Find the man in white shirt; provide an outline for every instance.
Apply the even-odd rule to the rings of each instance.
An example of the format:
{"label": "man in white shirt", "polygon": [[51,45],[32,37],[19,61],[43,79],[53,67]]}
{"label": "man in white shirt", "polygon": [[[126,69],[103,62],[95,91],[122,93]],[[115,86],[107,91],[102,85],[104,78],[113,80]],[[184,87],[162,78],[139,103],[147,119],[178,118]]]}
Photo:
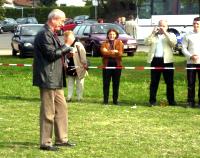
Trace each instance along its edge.
{"label": "man in white shirt", "polygon": [[[160,20],[159,22],[159,26],[154,28],[154,29],[150,36],[148,36],[145,40],[145,44],[150,46],[150,51],[148,57],[148,63],[150,63],[152,68],[153,67],[166,67],[173,68],[173,47],[175,47],[177,40],[175,34],[167,32],[168,26],[167,21],[165,20]],[[156,104],[156,96],[160,79],[162,73],[164,78],[167,87],[166,91],[167,95],[167,98],[169,105],[176,105],[176,103],[174,97],[174,70],[172,69],[159,70],[157,69],[152,69],[151,72],[150,94],[150,98],[149,100],[150,106],[155,106]]]}
{"label": "man in white shirt", "polygon": [[[188,97],[187,95],[188,106],[195,108],[195,88],[196,74],[198,74],[199,85],[200,85],[200,70],[198,70],[200,67],[200,17],[196,17],[193,21],[193,31],[185,35],[182,45],[182,50],[183,54],[187,57],[187,68],[193,68],[191,69],[187,69],[188,90]],[[198,106],[200,109],[200,88],[199,86],[198,96]]]}

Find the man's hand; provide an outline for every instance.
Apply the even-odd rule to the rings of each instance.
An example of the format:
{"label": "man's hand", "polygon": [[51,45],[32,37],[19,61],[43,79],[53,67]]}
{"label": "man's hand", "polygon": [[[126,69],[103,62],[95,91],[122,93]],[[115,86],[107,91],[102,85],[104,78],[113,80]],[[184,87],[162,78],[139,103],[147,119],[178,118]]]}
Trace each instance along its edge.
{"label": "man's hand", "polygon": [[154,35],[159,32],[160,28],[158,26],[154,27],[154,28],[152,32],[153,35],[154,33]]}
{"label": "man's hand", "polygon": [[196,63],[199,58],[199,56],[195,54],[196,55],[192,55],[190,58],[192,61]]}
{"label": "man's hand", "polygon": [[69,47],[65,45],[61,48],[61,50],[63,55],[65,55],[69,53],[73,50],[73,47]]}
{"label": "man's hand", "polygon": [[70,53],[66,54],[67,58],[72,58],[74,54],[73,53]]}

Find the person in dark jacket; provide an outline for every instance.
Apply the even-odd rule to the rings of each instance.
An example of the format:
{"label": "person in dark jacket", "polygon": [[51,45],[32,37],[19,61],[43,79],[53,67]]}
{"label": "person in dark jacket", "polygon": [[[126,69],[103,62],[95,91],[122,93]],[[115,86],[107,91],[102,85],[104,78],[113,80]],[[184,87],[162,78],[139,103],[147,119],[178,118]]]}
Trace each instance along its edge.
{"label": "person in dark jacket", "polygon": [[[55,34],[63,24],[65,19],[65,13],[58,9],[54,9],[49,13],[47,22],[42,29],[36,36],[34,44],[34,48],[33,75],[33,85],[39,87],[40,93],[41,104],[40,111],[40,149],[43,150],[53,151],[58,150],[58,146],[74,146],[75,144],[69,142],[68,139],[68,130],[67,132],[68,124],[68,115],[67,104],[65,100],[63,87],[67,86],[66,85],[64,69],[64,65],[63,56],[72,51],[72,47],[67,47],[66,45],[61,43],[58,38]],[[55,134],[55,147],[52,142],[52,137],[53,129]]]}

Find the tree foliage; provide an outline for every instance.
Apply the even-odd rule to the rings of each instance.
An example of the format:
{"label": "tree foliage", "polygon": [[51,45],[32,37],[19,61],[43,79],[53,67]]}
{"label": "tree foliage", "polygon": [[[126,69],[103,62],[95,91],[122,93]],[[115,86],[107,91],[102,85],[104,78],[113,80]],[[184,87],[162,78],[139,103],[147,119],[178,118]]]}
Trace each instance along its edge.
{"label": "tree foliage", "polygon": [[136,15],[137,11],[137,5],[141,4],[144,0],[97,0],[99,5],[98,6],[98,12],[102,14],[103,16],[103,17],[107,18],[111,20],[114,20],[112,19],[117,17],[115,16],[126,16],[131,14]]}
{"label": "tree foliage", "polygon": [[2,6],[4,4],[5,0],[0,0],[0,6]]}
{"label": "tree foliage", "polygon": [[56,0],[40,0],[40,3],[45,6],[54,6],[56,3],[55,4]]}

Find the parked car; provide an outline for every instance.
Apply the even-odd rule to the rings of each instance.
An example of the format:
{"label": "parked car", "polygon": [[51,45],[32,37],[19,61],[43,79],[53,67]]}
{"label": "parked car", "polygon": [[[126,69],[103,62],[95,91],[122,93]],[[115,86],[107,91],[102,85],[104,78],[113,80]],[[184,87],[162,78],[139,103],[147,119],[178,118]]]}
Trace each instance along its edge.
{"label": "parked car", "polygon": [[34,40],[37,33],[42,29],[43,25],[44,24],[21,24],[23,25],[18,25],[17,29],[15,31],[13,36],[11,40],[12,54],[14,56],[16,56],[18,52],[19,54],[19,56],[22,57],[29,56],[33,56],[34,46]]}
{"label": "parked car", "polygon": [[58,36],[59,34],[60,36],[64,34],[63,33],[67,30],[73,30],[76,26],[78,24],[74,23],[73,19],[67,19],[64,23],[64,24],[60,29],[58,32]]}
{"label": "parked car", "polygon": [[137,49],[137,45],[138,45],[136,40],[125,32],[119,25],[112,23],[83,23],[81,24],[76,26],[73,31],[75,35],[80,41],[84,46],[87,52],[93,56],[100,56],[100,46],[102,43],[102,42],[106,40],[107,35],[107,31],[112,28],[116,29],[117,30],[119,34],[119,38],[124,44],[124,52],[127,53],[128,56],[133,56]]}
{"label": "parked car", "polygon": [[[88,19],[86,18],[90,16],[87,16],[84,20],[80,21],[76,22],[78,21],[73,21],[75,20],[70,18],[65,21],[63,26],[62,26],[58,32],[58,34],[59,36],[63,35],[64,32],[68,30],[73,30],[78,24],[79,23],[97,23],[97,20],[93,19]],[[79,16],[79,18],[81,17],[83,16]]]}
{"label": "parked car", "polygon": [[17,18],[16,21],[18,24],[38,24],[38,22],[36,18],[34,17],[25,17],[21,18]]}
{"label": "parked car", "polygon": [[7,32],[11,32],[9,31],[14,32],[15,28],[17,24],[17,22],[12,18],[6,18],[1,22],[0,27],[0,33]]}
{"label": "parked car", "polygon": [[174,33],[176,35],[177,43],[174,49],[175,52],[178,52],[179,55],[183,55],[182,50],[182,45],[183,37],[185,36],[186,32],[183,32],[179,33],[176,29],[170,28],[169,27],[168,32]]}
{"label": "parked car", "polygon": [[75,16],[74,19],[74,23],[79,24],[83,23],[85,20],[89,19],[89,16],[87,15],[78,15],[80,16]]}

